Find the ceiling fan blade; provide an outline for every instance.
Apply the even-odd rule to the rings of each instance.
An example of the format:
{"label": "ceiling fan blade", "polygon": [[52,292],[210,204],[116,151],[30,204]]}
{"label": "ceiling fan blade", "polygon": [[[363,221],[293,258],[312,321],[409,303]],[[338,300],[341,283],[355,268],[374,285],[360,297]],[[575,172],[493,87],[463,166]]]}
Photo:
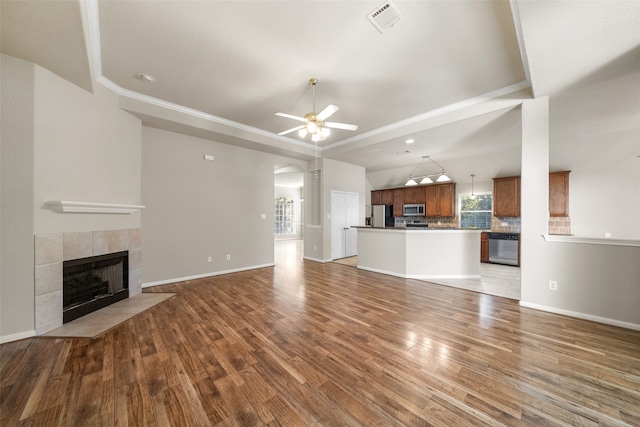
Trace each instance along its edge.
{"label": "ceiling fan blade", "polygon": [[339,110],[339,107],[338,107],[334,105],[329,105],[316,116],[318,120],[325,120],[337,111]]}
{"label": "ceiling fan blade", "polygon": [[301,125],[284,131],[277,134],[280,135],[285,135],[292,132],[302,129],[306,126],[305,125]]}
{"label": "ceiling fan blade", "polygon": [[306,122],[306,119],[302,117],[292,115],[284,113],[276,112],[275,115],[296,120],[299,121]]}
{"label": "ceiling fan blade", "polygon": [[358,125],[340,123],[332,122],[325,122],[325,125],[330,128],[349,130],[354,131],[358,129]]}

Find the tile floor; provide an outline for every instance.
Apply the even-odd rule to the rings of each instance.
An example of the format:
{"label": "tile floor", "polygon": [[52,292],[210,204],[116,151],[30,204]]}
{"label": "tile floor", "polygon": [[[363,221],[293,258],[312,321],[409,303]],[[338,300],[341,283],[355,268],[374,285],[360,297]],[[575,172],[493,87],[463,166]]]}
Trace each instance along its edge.
{"label": "tile floor", "polygon": [[142,293],[120,301],[72,321],[42,335],[46,337],[74,337],[93,338],[103,333],[134,316],[175,295],[174,293]]}
{"label": "tile floor", "polygon": [[480,279],[445,279],[431,280],[431,282],[493,295],[513,299],[520,300],[521,294],[520,268],[515,266],[480,263]]}
{"label": "tile floor", "polygon": [[[521,294],[520,271],[519,267],[505,265],[480,263],[480,269],[481,279],[439,279],[429,280],[429,282],[455,287],[512,299],[520,300]],[[335,260],[334,262],[341,264],[353,266],[357,266],[357,256]]]}

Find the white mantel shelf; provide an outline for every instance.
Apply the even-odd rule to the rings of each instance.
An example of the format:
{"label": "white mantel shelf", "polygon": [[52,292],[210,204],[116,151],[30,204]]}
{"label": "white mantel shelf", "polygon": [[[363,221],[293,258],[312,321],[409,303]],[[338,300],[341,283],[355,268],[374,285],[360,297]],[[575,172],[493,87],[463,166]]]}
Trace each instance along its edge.
{"label": "white mantel shelf", "polygon": [[542,235],[545,241],[549,242],[564,243],[594,244],[597,245],[624,246],[629,246],[640,247],[640,240],[623,239],[619,239],[603,238],[605,239],[590,237],[583,237],[563,235]]}
{"label": "white mantel shelf", "polygon": [[47,206],[56,213],[92,213],[115,214],[130,214],[146,207],[145,206],[139,205],[118,204],[89,202],[69,201],[48,201]]}

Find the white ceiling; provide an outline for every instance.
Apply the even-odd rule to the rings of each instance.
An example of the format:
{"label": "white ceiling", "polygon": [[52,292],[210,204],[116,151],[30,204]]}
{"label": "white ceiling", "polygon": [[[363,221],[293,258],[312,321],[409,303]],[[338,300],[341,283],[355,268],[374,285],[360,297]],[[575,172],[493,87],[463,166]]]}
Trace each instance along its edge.
{"label": "white ceiling", "polygon": [[[315,146],[293,133],[285,137],[275,134],[297,125],[295,121],[273,115],[278,111],[302,116],[313,109],[308,78],[317,77],[316,105],[318,112],[330,103],[341,107],[330,120],[358,124],[358,132],[335,130],[319,149],[324,156],[366,167],[369,175],[389,171],[374,187],[399,185],[424,155],[432,155],[456,180],[465,180],[473,172],[480,180],[520,171],[520,103],[523,98],[550,95],[551,115],[552,165],[570,169],[577,140],[590,150],[601,140],[577,138],[581,126],[608,127],[623,120],[623,127],[640,118],[640,1],[393,1],[405,18],[382,34],[365,17],[383,3],[379,1],[47,1],[2,0],[2,53],[30,60],[89,90],[95,79],[120,94],[122,107],[139,116],[146,125],[183,132],[231,144],[304,159],[314,158]],[[640,151],[637,140],[622,137],[621,158],[636,158]],[[147,83],[134,78],[139,72],[155,76],[156,83]],[[595,102],[583,94],[597,93],[601,97]],[[584,109],[585,102],[608,106]],[[607,88],[612,79],[618,83],[613,91]],[[410,146],[403,143],[408,137],[417,140]]]}

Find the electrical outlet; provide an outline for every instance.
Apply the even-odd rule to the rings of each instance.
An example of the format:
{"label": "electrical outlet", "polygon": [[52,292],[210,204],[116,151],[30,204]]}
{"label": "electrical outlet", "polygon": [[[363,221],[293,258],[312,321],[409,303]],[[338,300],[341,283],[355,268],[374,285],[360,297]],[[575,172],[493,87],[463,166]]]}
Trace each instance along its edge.
{"label": "electrical outlet", "polygon": [[226,259],[227,261],[231,260],[231,255],[229,254],[226,255]]}
{"label": "electrical outlet", "polygon": [[508,226],[508,222],[501,222],[501,226],[505,226],[504,227]]}
{"label": "electrical outlet", "polygon": [[549,284],[549,290],[556,291],[557,291],[557,285],[558,287],[557,281],[551,281],[550,279]]}
{"label": "electrical outlet", "polygon": [[267,217],[266,213],[262,213],[261,215],[261,219],[266,219]]}
{"label": "electrical outlet", "polygon": [[210,256],[209,255],[208,260],[209,263],[212,262],[212,257]]}
{"label": "electrical outlet", "polygon": [[607,233],[609,232],[605,233],[605,238],[611,238],[611,233]]}

